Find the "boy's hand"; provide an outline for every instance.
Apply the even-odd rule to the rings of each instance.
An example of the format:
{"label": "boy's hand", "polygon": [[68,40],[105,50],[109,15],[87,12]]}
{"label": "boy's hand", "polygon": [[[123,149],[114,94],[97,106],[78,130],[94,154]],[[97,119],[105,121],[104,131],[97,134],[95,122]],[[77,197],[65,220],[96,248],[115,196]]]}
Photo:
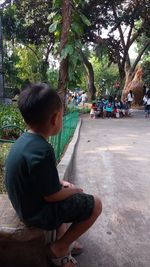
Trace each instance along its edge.
{"label": "boy's hand", "polygon": [[70,183],[67,181],[62,180],[61,183],[63,187],[68,188],[66,187],[72,188],[76,188],[76,186],[74,184]]}
{"label": "boy's hand", "polygon": [[62,184],[64,188],[73,188],[77,190],[77,192],[83,192],[83,189],[77,187],[73,184],[63,180],[62,179],[61,184]]}
{"label": "boy's hand", "polygon": [[82,193],[83,191],[83,189],[79,188],[76,187],[75,190],[76,188],[76,193]]}
{"label": "boy's hand", "polygon": [[44,197],[45,200],[49,202],[54,202],[63,200],[77,193],[81,193],[84,191],[80,188],[78,188],[74,186],[75,187],[62,187],[61,190],[51,195],[47,196]]}

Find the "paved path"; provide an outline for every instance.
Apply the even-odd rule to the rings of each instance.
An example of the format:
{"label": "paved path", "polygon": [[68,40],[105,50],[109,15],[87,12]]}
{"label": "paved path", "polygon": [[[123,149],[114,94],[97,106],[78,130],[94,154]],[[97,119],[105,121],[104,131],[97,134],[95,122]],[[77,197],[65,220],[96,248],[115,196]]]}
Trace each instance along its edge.
{"label": "paved path", "polygon": [[86,192],[99,195],[103,203],[103,212],[101,216],[94,225],[81,239],[85,247],[84,253],[78,257],[79,267],[150,267],[150,119],[145,119],[142,112],[137,112],[133,118],[123,119],[90,119],[86,116],[83,117],[83,122],[81,128],[80,137],[75,154],[72,181],[83,188]]}

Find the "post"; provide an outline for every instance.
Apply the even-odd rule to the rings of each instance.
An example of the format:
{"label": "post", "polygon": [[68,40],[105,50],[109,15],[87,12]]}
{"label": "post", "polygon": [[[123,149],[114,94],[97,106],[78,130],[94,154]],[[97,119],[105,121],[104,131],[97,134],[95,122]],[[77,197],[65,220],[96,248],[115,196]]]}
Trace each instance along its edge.
{"label": "post", "polygon": [[1,15],[0,17],[0,102],[3,102],[4,94],[4,80],[3,65],[3,47],[2,32],[2,24]]}

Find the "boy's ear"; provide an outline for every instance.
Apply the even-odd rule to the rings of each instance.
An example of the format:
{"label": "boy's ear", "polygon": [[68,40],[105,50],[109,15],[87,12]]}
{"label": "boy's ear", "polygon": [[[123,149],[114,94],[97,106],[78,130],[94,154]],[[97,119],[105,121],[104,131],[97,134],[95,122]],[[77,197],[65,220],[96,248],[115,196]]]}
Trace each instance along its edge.
{"label": "boy's ear", "polygon": [[55,113],[50,117],[50,121],[53,126],[57,125],[56,124],[57,118],[57,113]]}

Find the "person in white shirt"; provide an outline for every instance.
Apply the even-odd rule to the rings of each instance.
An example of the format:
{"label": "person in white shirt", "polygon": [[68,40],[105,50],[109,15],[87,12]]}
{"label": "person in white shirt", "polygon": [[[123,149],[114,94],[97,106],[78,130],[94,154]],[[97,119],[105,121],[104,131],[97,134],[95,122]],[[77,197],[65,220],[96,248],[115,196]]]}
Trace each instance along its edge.
{"label": "person in white shirt", "polygon": [[83,107],[87,99],[86,93],[84,91],[81,96],[81,100]]}
{"label": "person in white shirt", "polygon": [[149,117],[150,115],[150,98],[148,98],[147,101],[146,108],[147,112],[147,116],[145,117]]}
{"label": "person in white shirt", "polygon": [[127,96],[128,108],[131,109],[131,105],[134,97],[132,90],[130,90]]}
{"label": "person in white shirt", "polygon": [[145,117],[147,117],[147,100],[148,98],[146,93],[143,98],[143,102],[144,106]]}

